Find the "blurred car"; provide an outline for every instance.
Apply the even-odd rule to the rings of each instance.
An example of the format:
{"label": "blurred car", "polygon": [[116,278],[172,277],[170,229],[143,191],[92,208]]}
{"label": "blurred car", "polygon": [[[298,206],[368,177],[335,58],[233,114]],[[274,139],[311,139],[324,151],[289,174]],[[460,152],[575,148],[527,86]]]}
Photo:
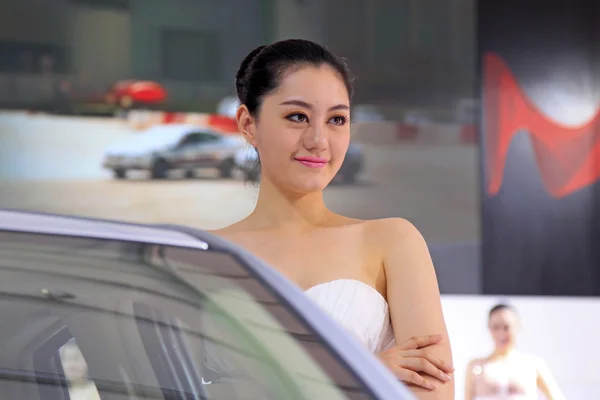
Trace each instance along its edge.
{"label": "blurred car", "polygon": [[210,399],[223,400],[316,399],[339,400],[349,399],[410,400],[415,398],[389,370],[331,319],[298,288],[276,271],[234,245],[204,232],[184,227],[141,225],[71,217],[0,210],[0,318],[5,322],[0,328],[0,387],[3,398],[37,400],[87,398],[118,399]]}
{"label": "blurred car", "polygon": [[[356,144],[351,143],[346,154],[344,161],[340,169],[334,178],[334,182],[339,182],[347,184],[351,184],[355,182],[358,176],[364,170],[364,155],[360,146]],[[241,171],[244,176],[245,180],[252,182],[258,181],[260,177],[255,167],[258,160],[258,153],[251,148],[245,148],[238,151],[234,158],[235,167]]]}
{"label": "blurred car", "polygon": [[152,81],[124,80],[116,83],[110,90],[106,97],[108,103],[124,109],[128,109],[143,106],[150,106],[162,103],[167,99],[167,94],[166,90],[160,83]]}
{"label": "blurred car", "polygon": [[166,178],[170,170],[184,170],[187,177],[192,177],[197,169],[218,169],[220,176],[224,178],[231,177],[234,166],[234,157],[237,151],[244,147],[244,140],[238,135],[227,135],[193,125],[173,124],[154,126],[108,148],[105,152],[103,167],[112,170],[116,179],[124,179],[129,171],[136,170],[149,171],[151,179],[162,179]]}

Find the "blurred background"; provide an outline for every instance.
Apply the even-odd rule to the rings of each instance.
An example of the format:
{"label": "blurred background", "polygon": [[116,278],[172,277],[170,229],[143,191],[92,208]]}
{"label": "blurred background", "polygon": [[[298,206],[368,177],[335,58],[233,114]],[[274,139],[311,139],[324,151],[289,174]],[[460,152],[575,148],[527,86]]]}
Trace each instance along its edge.
{"label": "blurred background", "polygon": [[[0,207],[15,208],[148,223],[178,223],[212,230],[241,219],[252,210],[257,194],[245,147],[236,134],[234,76],[241,59],[256,46],[286,38],[303,38],[317,41],[347,60],[356,80],[352,147],[339,175],[324,195],[332,210],[356,218],[404,217],[414,223],[426,238],[434,260],[452,337],[458,338],[455,347],[457,370],[487,351],[485,309],[501,294],[528,309],[524,344],[545,358],[570,398],[588,399],[600,382],[598,373],[571,369],[568,365],[592,365],[585,353],[592,349],[600,359],[600,346],[584,341],[580,353],[555,342],[570,339],[569,332],[557,333],[566,326],[577,327],[585,339],[600,328],[600,253],[600,223],[598,126],[594,121],[597,108],[599,8],[590,0],[573,0],[567,8],[554,8],[536,0],[524,5],[516,1],[430,0],[2,0],[0,10]],[[472,313],[479,326],[465,324],[464,315]],[[462,372],[457,371],[457,391],[462,391]]]}
{"label": "blurred background", "polygon": [[[473,126],[477,106],[474,99],[476,86],[475,9],[473,0],[430,1],[365,0],[315,1],[281,0],[242,1],[160,0],[5,0],[0,7],[0,104],[5,111],[2,116],[2,206],[138,221],[182,223],[210,229],[224,226],[245,216],[253,207],[257,191],[222,163],[235,159],[232,145],[213,143],[209,151],[222,152],[214,162],[224,167],[216,174],[209,168],[199,168],[192,175],[172,170],[171,179],[148,179],[149,162],[141,172],[132,168],[136,158],[166,145],[162,132],[139,140],[147,128],[159,124],[190,124],[235,133],[236,128],[214,114],[230,116],[235,112],[234,76],[241,60],[255,46],[285,38],[300,37],[321,42],[338,55],[347,58],[357,82],[354,103],[354,153],[349,156],[349,173],[326,191],[327,202],[335,211],[357,218],[405,217],[415,223],[430,243],[441,274],[450,269],[469,270],[459,279],[449,272],[441,282],[447,292],[480,293],[479,246],[478,156]],[[182,155],[168,165],[182,169],[183,157],[196,158],[186,169],[211,165],[199,147],[197,155]],[[130,157],[111,169],[104,164],[107,156]],[[173,139],[181,132],[170,132]]]}

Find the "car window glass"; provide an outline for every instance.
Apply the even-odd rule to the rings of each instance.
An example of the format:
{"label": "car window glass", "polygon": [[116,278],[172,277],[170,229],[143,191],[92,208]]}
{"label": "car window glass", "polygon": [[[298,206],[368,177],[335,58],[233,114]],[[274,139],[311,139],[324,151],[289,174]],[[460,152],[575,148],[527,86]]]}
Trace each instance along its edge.
{"label": "car window glass", "polygon": [[208,133],[203,132],[198,134],[200,139],[198,140],[203,143],[206,142],[210,142],[218,140],[219,138],[218,136]]}
{"label": "car window glass", "polygon": [[[61,378],[60,368],[48,367],[41,371],[26,359],[32,358],[31,348],[49,347],[48,354],[70,355],[84,355],[89,383],[94,384],[101,397],[105,393],[120,394],[126,398],[171,398],[201,396],[212,399],[270,399],[291,398],[370,399],[370,393],[348,368],[342,364],[317,335],[287,307],[283,300],[229,255],[215,252],[123,242],[0,233],[0,291],[7,294],[0,301],[0,318],[17,321],[0,329],[0,368],[44,374],[45,379]],[[23,397],[23,387],[15,384],[10,398],[38,398],[30,395]],[[66,329],[70,334],[48,347],[57,330]],[[72,377],[76,368],[83,377],[83,362],[69,370]]]}
{"label": "car window glass", "polygon": [[193,145],[197,144],[198,143],[202,140],[199,134],[197,133],[193,133],[186,135],[180,142],[179,146],[182,147]]}

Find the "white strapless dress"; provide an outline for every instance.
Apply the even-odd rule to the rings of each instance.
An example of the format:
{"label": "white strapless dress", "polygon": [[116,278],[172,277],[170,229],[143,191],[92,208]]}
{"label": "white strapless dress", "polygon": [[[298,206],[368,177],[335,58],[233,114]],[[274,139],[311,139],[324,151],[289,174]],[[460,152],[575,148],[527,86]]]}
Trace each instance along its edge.
{"label": "white strapless dress", "polygon": [[304,292],[311,299],[371,352],[378,353],[394,346],[395,342],[388,304],[382,295],[374,288],[360,281],[352,279],[338,279],[313,286]]}

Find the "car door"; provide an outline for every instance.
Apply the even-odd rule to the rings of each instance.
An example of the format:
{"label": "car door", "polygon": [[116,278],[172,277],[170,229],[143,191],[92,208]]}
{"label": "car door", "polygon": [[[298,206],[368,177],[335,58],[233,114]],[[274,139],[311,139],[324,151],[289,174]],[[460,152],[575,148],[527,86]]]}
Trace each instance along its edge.
{"label": "car door", "polygon": [[11,322],[0,326],[0,389],[7,398],[48,399],[146,399],[409,399],[414,398],[388,372],[320,312],[288,282],[272,271],[265,270],[255,259],[218,238],[202,239],[202,232],[170,227],[154,227],[0,211],[0,319]]}

